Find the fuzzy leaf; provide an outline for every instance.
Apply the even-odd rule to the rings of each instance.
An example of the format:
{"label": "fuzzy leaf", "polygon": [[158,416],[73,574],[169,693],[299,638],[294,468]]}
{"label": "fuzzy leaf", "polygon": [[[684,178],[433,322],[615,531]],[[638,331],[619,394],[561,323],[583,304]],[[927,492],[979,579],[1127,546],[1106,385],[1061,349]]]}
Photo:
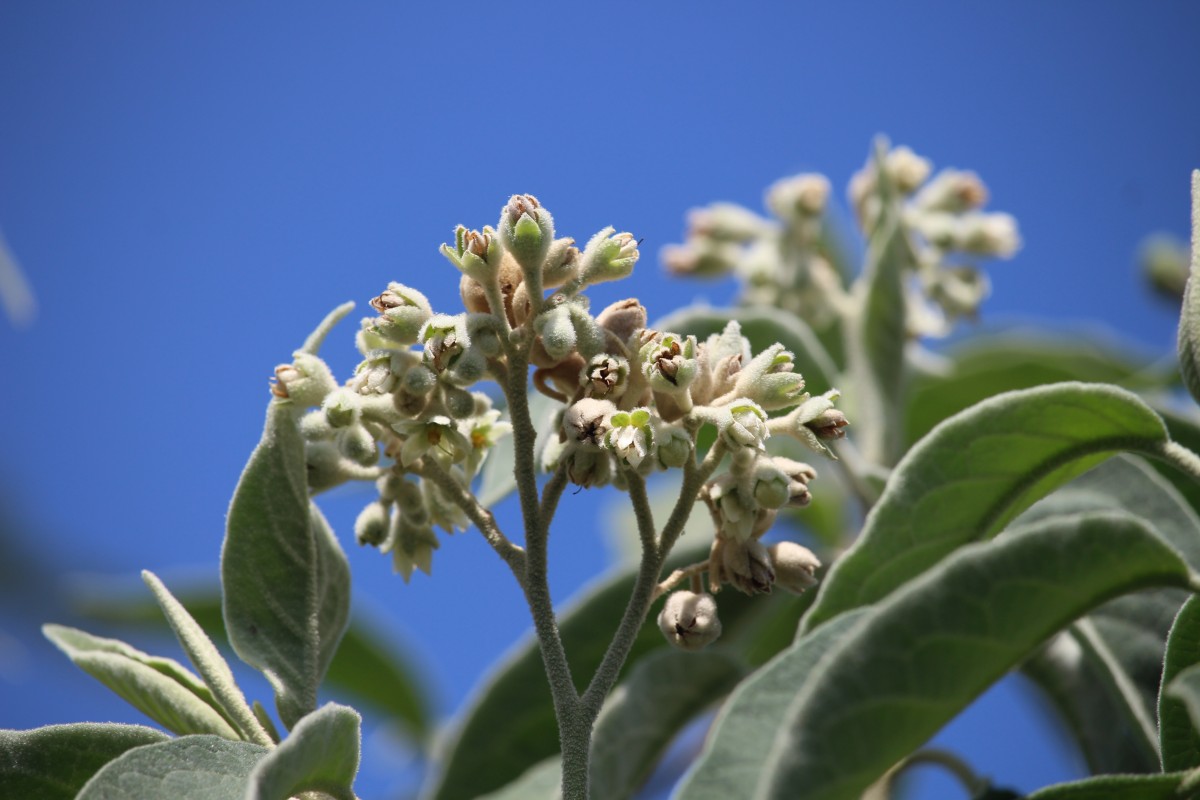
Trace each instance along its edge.
{"label": "fuzzy leaf", "polygon": [[349,611],[350,581],[347,560],[319,510],[308,500],[304,448],[291,402],[271,401],[263,436],[240,479],[230,507],[221,561],[225,624],[234,650],[245,662],[263,671],[275,690],[280,717],[289,727],[316,707],[317,691],[346,627]]}
{"label": "fuzzy leaf", "polygon": [[258,762],[251,773],[245,800],[285,800],[302,792],[313,791],[323,792],[339,800],[355,800],[352,785],[359,766],[361,742],[361,716],[348,707],[330,703],[300,720],[286,739]]}
{"label": "fuzzy leaf", "polygon": [[1027,796],[1026,800],[1183,800],[1176,791],[1187,774],[1183,773],[1127,775],[1103,775],[1072,782],[1053,785],[1037,791]]}
{"label": "fuzzy leaf", "polygon": [[1178,333],[1178,348],[1181,372],[1184,382],[1193,398],[1200,402],[1200,289],[1197,285],[1200,274],[1200,169],[1192,172],[1192,246],[1191,267],[1184,294]]}
{"label": "fuzzy leaf", "polygon": [[559,800],[561,796],[561,758],[556,755],[536,764],[511,783],[496,791],[488,794],[478,800]]}
{"label": "fuzzy leaf", "polygon": [[1162,671],[1161,688],[1158,700],[1159,732],[1162,755],[1162,766],[1165,771],[1190,770],[1200,766],[1200,737],[1195,722],[1200,709],[1197,678],[1200,678],[1200,599],[1193,596],[1180,609],[1169,634]]}
{"label": "fuzzy leaf", "polygon": [[117,640],[97,637],[80,630],[58,625],[46,624],[42,632],[78,666],[99,680],[132,705],[169,730],[179,734],[212,734],[236,741],[240,736],[233,725],[225,716],[207,688],[195,675],[174,660],[149,655]]}
{"label": "fuzzy leaf", "polygon": [[1104,385],[1066,383],[999,395],[941,423],[897,464],[879,501],[870,511],[859,539],[829,572],[803,625],[807,631],[845,610],[878,601],[964,544],[992,537],[1028,505],[1120,450],[1153,452],[1168,438],[1161,419],[1137,397],[1125,391]]}
{"label": "fuzzy leaf", "polygon": [[87,781],[106,764],[130,749],[167,740],[167,736],[158,730],[141,726],[116,724],[79,723],[49,726],[27,731],[0,730],[0,798],[36,798],[40,800],[72,800]]}
{"label": "fuzzy leaf", "polygon": [[589,788],[594,796],[616,800],[633,796],[675,736],[696,715],[735,687],[745,671],[738,660],[722,652],[710,650],[694,653],[662,649],[641,660],[607,700],[595,724],[589,767]]}
{"label": "fuzzy leaf", "polygon": [[678,800],[726,800],[731,797],[743,797],[758,781],[764,767],[772,739],[780,729],[789,703],[812,673],[817,663],[861,618],[866,610],[856,610],[843,615],[809,635],[801,638],[740,684],[726,702],[713,725],[702,754],[684,778],[677,795]]}
{"label": "fuzzy leaf", "polygon": [[1182,558],[1143,523],[1126,515],[1103,512],[1045,521],[1007,533],[993,542],[970,544],[878,604],[821,661],[787,710],[781,735],[776,736],[757,793],[746,792],[758,798],[791,798],[803,786],[806,800],[856,796],[902,758],[915,749],[1054,632],[1114,596],[1153,586],[1187,586],[1191,576]]}
{"label": "fuzzy leaf", "polygon": [[212,800],[216,798],[240,798],[244,795],[251,770],[268,751],[264,747],[246,742],[233,742],[213,736],[186,736],[171,741],[139,747],[128,751],[105,766],[87,783],[79,794],[76,800],[128,800],[132,798],[168,798],[172,800]]}

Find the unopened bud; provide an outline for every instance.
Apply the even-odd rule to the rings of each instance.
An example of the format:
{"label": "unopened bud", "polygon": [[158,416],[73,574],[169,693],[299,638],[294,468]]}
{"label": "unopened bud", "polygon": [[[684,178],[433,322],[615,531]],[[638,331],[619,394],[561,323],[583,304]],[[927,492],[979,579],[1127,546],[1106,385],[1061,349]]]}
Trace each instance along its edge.
{"label": "unopened bud", "polygon": [[811,501],[811,494],[807,485],[817,477],[817,471],[807,464],[783,457],[775,457],[773,461],[789,478],[789,498],[786,504],[793,507],[802,507],[808,505]]}
{"label": "unopened bud", "polygon": [[656,436],[658,461],[665,468],[682,468],[692,456],[692,440],[685,430],[675,425],[662,427]]}
{"label": "unopened bud", "polygon": [[658,617],[658,625],[669,643],[681,649],[691,651],[699,650],[716,640],[721,635],[721,624],[717,614],[716,600],[709,594],[686,591],[676,591],[669,595]]}
{"label": "unopened bud", "polygon": [[575,351],[578,341],[576,329],[571,317],[569,304],[560,301],[534,319],[534,330],[539,334],[546,353],[555,361],[560,361]]}
{"label": "unopened bud", "polygon": [[587,395],[595,398],[616,401],[623,395],[628,387],[629,365],[627,360],[619,356],[613,356],[604,353],[594,356],[580,373],[580,383]]}
{"label": "unopened bud", "polygon": [[451,385],[441,384],[441,389],[443,404],[448,414],[455,419],[465,419],[473,416],[475,409],[475,400],[471,392]]}
{"label": "unopened bud", "polygon": [[1022,245],[1015,218],[1008,213],[976,213],[965,216],[962,221],[962,249],[970,253],[1001,258],[1011,258]]}
{"label": "unopened bud", "polygon": [[361,417],[361,396],[348,388],[340,388],[327,395],[322,404],[322,409],[330,425],[335,428],[341,428],[354,424]]}
{"label": "unopened bud", "polygon": [[796,543],[784,541],[771,545],[767,550],[775,571],[775,585],[791,593],[798,594],[816,585],[817,581],[815,574],[822,564],[812,551]]}
{"label": "unopened bud", "polygon": [[679,276],[691,276],[703,278],[723,276],[732,271],[740,259],[741,249],[736,245],[705,240],[694,240],[682,245],[670,245],[663,247],[660,253],[660,259],[663,265],[671,274]]}
{"label": "unopened bud", "polygon": [[769,509],[776,509],[786,505],[791,497],[790,489],[791,479],[768,458],[760,458],[756,464],[751,477],[752,493],[756,501],[762,506]]}
{"label": "unopened bud", "polygon": [[545,259],[542,275],[542,287],[548,289],[558,287],[575,277],[580,263],[580,253],[573,238],[567,237],[555,240],[551,245]]}
{"label": "unopened bud", "polygon": [[735,389],[738,395],[756,401],[762,408],[770,410],[794,406],[803,392],[805,384],[803,377],[794,371],[794,356],[778,343],[767,348],[742,368],[738,374]]}
{"label": "unopened bud", "polygon": [[291,364],[278,365],[275,370],[275,381],[271,387],[272,394],[281,399],[291,400],[299,409],[320,405],[326,396],[337,388],[337,384],[329,368],[324,361],[315,355],[301,351],[296,351]]}
{"label": "unopened bud", "polygon": [[646,330],[639,354],[643,374],[653,390],[673,395],[685,392],[697,376],[699,365],[696,357],[697,344],[694,336],[681,337],[677,334],[653,332]]}
{"label": "unopened bud", "polygon": [[922,209],[960,213],[981,208],[988,200],[988,190],[976,173],[951,169],[943,169],[914,196],[914,205]]}
{"label": "unopened bud", "polygon": [[772,230],[770,224],[758,215],[738,205],[729,203],[715,203],[707,207],[692,209],[687,215],[689,237],[703,237],[716,241],[742,243],[752,240]]}
{"label": "unopened bud", "polygon": [[645,328],[647,323],[647,309],[635,298],[630,298],[612,303],[597,315],[596,321],[601,327],[610,332],[622,343],[629,342],[635,333]]}
{"label": "unopened bud", "polygon": [[626,232],[614,233],[615,228],[607,227],[592,237],[582,254],[579,276],[583,284],[589,285],[624,278],[630,274],[639,257],[638,244],[632,234]]}
{"label": "unopened bud", "polygon": [[745,447],[763,449],[763,443],[770,435],[767,425],[767,413],[759,406],[750,400],[738,399],[727,407],[729,414],[720,427],[720,435],[727,445],[733,448]]}
{"label": "unopened bud", "polygon": [[[498,227],[498,232],[505,249],[510,252],[521,266],[527,281],[540,286],[543,265],[554,238],[554,224],[551,216],[532,195],[513,195],[502,210]],[[536,274],[531,282],[531,275],[536,269]]]}
{"label": "unopened bud", "polygon": [[357,464],[364,466],[370,466],[376,464],[379,459],[379,449],[375,440],[363,425],[357,423],[341,429],[337,439],[339,451],[344,457]]}
{"label": "unopened bud", "polygon": [[776,577],[767,549],[756,539],[751,538],[743,541],[721,537],[717,537],[710,553],[709,572],[710,585],[728,582],[741,592],[749,595],[770,593]]}
{"label": "unopened bud", "polygon": [[381,502],[372,502],[362,510],[356,519],[354,527],[356,540],[360,546],[367,545],[374,547],[379,547],[386,541],[390,524],[388,508]]}
{"label": "unopened bud", "polygon": [[415,344],[420,329],[433,313],[431,306],[426,296],[416,290],[398,283],[393,282],[388,284],[388,289],[370,301],[370,305],[382,315],[370,321],[369,331],[393,342],[406,345]]}
{"label": "unopened bud", "polygon": [[431,576],[432,551],[439,548],[437,536],[429,525],[416,523],[401,513],[395,513],[392,520],[391,533],[388,541],[381,551],[393,553],[393,570],[402,576],[403,580],[408,584],[414,569],[418,569]]}
{"label": "unopened bud", "polygon": [[923,183],[927,180],[931,171],[931,163],[926,159],[917,155],[908,146],[899,146],[888,153],[885,159],[885,168],[897,191],[905,195],[911,194]]}
{"label": "unopened bud", "polygon": [[776,182],[766,192],[766,205],[778,218],[785,221],[793,219],[818,216],[824,212],[830,192],[830,182],[824,175],[809,173],[786,178]]}
{"label": "unopened bud", "polygon": [[568,440],[582,443],[598,447],[602,442],[609,427],[609,417],[617,411],[615,405],[607,400],[591,398],[582,398],[564,410],[562,424],[563,431]]}
{"label": "unopened bud", "polygon": [[503,249],[494,230],[487,225],[481,231],[469,230],[460,225],[455,232],[455,247],[443,243],[440,251],[457,269],[483,285],[496,278],[503,255]]}
{"label": "unopened bud", "polygon": [[848,420],[843,412],[837,409],[830,409],[818,415],[806,425],[819,439],[832,440],[844,438],[846,434],[844,429],[848,424]]}
{"label": "unopened bud", "polygon": [[612,458],[609,454],[599,449],[568,444],[564,456],[567,477],[572,484],[586,488],[606,485],[611,481],[613,470]]}

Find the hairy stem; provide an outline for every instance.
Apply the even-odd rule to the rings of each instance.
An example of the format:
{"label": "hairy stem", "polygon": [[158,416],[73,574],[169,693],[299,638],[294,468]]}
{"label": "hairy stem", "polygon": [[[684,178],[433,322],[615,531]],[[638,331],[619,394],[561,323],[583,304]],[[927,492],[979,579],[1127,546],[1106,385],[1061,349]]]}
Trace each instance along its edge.
{"label": "hairy stem", "polygon": [[1200,455],[1174,441],[1166,441],[1159,447],[1159,452],[1155,454],[1161,459],[1175,466],[1198,483],[1200,483]]}

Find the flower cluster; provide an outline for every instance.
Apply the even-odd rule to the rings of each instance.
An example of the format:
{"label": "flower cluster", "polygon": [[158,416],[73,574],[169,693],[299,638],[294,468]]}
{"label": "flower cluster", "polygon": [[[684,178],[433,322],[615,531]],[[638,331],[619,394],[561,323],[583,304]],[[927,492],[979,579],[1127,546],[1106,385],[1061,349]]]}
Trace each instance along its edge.
{"label": "flower cluster", "polygon": [[[700,467],[697,449],[709,447],[711,468],[698,496],[719,523],[707,570],[713,595],[726,582],[747,593],[767,592],[774,584],[795,592],[810,586],[818,563],[809,551],[788,542],[769,550],[759,540],[783,506],[806,506],[816,471],[809,465],[770,454],[765,444],[773,434],[790,436],[829,456],[827,442],[844,436],[845,416],[835,408],[836,390],[810,396],[791,352],[777,343],[755,354],[736,322],[707,338],[649,327],[647,309],[636,299],[619,300],[593,315],[585,291],[591,285],[628,276],[640,256],[634,236],[604,228],[579,251],[571,238],[556,238],[552,215],[531,195],[516,195],[503,207],[497,226],[473,230],[460,226],[441,252],[460,274],[461,313],[436,313],[423,293],[395,282],[370,303],[376,315],[363,320],[356,341],[363,358],[352,377],[340,386],[323,360],[304,351],[276,370],[275,395],[296,405],[306,446],[309,487],[314,494],[348,480],[374,480],[379,494],[358,516],[357,541],[392,554],[396,570],[408,579],[416,568],[429,573],[439,527],[448,533],[470,525],[471,486],[497,440],[513,429],[478,385],[492,380],[508,393],[528,385],[561,404],[553,436],[541,454],[541,467],[580,487],[611,485],[626,489],[630,481],[660,470]],[[673,596],[662,612],[673,621],[669,639],[691,649],[719,633],[715,601],[707,592],[694,603]],[[704,427],[714,428],[713,444],[698,445]]]}
{"label": "flower cluster", "polygon": [[[862,232],[874,243],[893,225],[898,229],[898,256],[904,260],[908,328],[911,336],[946,336],[957,319],[974,317],[990,289],[986,275],[973,262],[981,258],[1011,258],[1021,245],[1016,220],[1009,214],[983,211],[989,190],[975,173],[946,168],[931,177],[932,164],[905,146],[890,149],[883,143],[849,183],[849,201]],[[830,183],[823,175],[805,173],[778,181],[767,190],[765,201],[771,220],[734,204],[716,204],[689,212],[687,242],[665,248],[661,258],[673,273],[703,277],[733,273],[742,278],[744,303],[779,307],[803,317],[815,330],[823,330],[854,311],[854,291],[846,286],[843,251],[827,213]]]}

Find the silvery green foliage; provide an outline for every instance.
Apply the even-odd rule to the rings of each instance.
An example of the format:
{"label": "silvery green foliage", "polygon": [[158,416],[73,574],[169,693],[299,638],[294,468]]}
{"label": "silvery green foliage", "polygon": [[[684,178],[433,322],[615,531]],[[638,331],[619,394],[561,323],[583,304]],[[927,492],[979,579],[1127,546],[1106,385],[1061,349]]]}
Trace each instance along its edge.
{"label": "silvery green foliage", "polygon": [[[342,547],[313,498],[348,481],[370,484],[370,496],[354,523],[353,540],[387,555],[405,582],[453,554],[444,537],[474,527],[497,553],[527,599],[536,633],[501,662],[432,754],[425,797],[632,798],[673,738],[698,714],[725,699],[702,751],[675,791],[678,798],[886,798],[913,764],[948,767],[972,794],[1004,795],[953,754],[921,750],[925,741],[996,679],[1019,665],[1047,692],[1099,777],[1039,790],[1037,799],[1187,797],[1200,792],[1200,613],[1187,595],[1200,589],[1200,456],[1200,414],[1163,413],[1148,397],[1173,380],[1097,343],[990,337],[937,357],[923,343],[978,315],[990,285],[978,262],[1015,255],[1021,240],[1012,216],[985,210],[988,189],[975,173],[945,168],[881,138],[848,187],[849,208],[866,248],[861,270],[848,264],[826,177],[809,173],[780,180],[766,191],[768,216],[720,202],[689,214],[686,242],[663,250],[664,265],[679,275],[737,275],[743,289],[736,309],[687,308],[659,319],[635,297],[592,311],[589,287],[630,276],[641,256],[637,237],[607,226],[578,249],[536,197],[514,194],[493,226],[459,227],[439,251],[454,268],[462,307],[436,309],[420,289],[390,282],[355,335],[362,363],[340,380],[318,351],[351,303],[335,309],[276,372],[265,426],[230,505],[221,569],[223,602],[180,602],[153,573],[143,577],[194,668],[73,628],[48,624],[44,632],[70,658],[168,730],[91,724],[0,732],[0,795],[96,798],[138,796],[278,798],[320,796],[351,800],[360,754],[359,712],[317,699],[323,683],[369,687],[359,697],[423,734],[426,714],[405,669],[349,622],[350,574]],[[546,552],[557,502],[569,485],[618,492],[635,560],[558,614],[550,601]],[[284,733],[258,700],[248,701],[214,642],[222,628],[238,656],[266,676]],[[1197,313],[1189,281],[1179,333],[1181,374],[1195,397]],[[514,491],[521,505],[525,537],[518,545],[502,530],[490,507]],[[712,523],[702,541],[680,540],[694,509]]]}

